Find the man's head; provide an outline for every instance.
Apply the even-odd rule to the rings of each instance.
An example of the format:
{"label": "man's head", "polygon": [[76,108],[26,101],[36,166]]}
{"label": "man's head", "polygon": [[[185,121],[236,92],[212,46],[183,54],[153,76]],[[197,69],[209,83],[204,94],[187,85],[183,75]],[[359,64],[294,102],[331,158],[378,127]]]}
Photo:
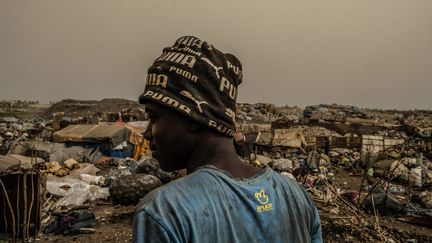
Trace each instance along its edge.
{"label": "man's head", "polygon": [[186,168],[187,162],[191,152],[193,151],[197,143],[197,138],[199,134],[197,130],[198,128],[197,123],[180,113],[168,107],[155,102],[149,101],[146,105],[146,109],[150,122],[148,127],[144,135],[146,139],[150,141],[150,148],[152,151],[152,156],[159,161],[161,168],[166,171],[171,171],[180,170]]}
{"label": "man's head", "polygon": [[[184,159],[187,155],[197,137],[192,136],[196,131],[195,127],[199,124],[227,137],[232,137],[235,130],[235,116],[237,92],[237,86],[242,82],[242,71],[240,61],[231,54],[224,54],[206,42],[202,41],[195,37],[186,36],[178,39],[172,47],[165,48],[162,54],[149,69],[144,92],[139,99],[140,103],[146,104],[149,115],[161,111],[165,118],[170,118],[169,124],[163,123],[165,125],[157,124],[159,128],[152,132],[153,145],[161,165],[171,163],[167,160],[177,160]],[[173,144],[165,148],[168,140]],[[171,153],[172,158],[165,153]],[[173,170],[171,165],[167,170]],[[150,127],[154,124],[151,119]],[[186,141],[190,143],[186,147]]]}

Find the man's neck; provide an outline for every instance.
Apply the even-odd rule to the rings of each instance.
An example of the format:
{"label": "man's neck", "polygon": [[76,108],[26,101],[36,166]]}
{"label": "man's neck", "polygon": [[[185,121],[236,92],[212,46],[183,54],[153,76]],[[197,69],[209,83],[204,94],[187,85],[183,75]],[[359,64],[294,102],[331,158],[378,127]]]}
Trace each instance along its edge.
{"label": "man's neck", "polygon": [[235,150],[232,139],[227,137],[213,135],[207,135],[202,137],[201,141],[197,145],[187,165],[187,170],[188,174],[193,172],[197,168],[204,165],[212,165],[222,170],[226,171],[236,178],[246,178],[251,177],[257,173],[261,170],[250,165],[245,163],[240,159]]}

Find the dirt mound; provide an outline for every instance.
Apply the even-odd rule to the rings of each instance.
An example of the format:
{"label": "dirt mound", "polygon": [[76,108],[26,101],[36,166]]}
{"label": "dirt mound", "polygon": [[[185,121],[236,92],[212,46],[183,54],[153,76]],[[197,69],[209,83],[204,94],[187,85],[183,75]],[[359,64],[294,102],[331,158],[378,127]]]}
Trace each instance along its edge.
{"label": "dirt mound", "polygon": [[125,99],[111,98],[107,98],[99,101],[89,100],[80,100],[66,99],[56,103],[46,110],[42,115],[47,118],[51,117],[55,113],[64,112],[65,115],[71,117],[81,116],[85,116],[91,114],[113,113],[117,113],[126,110],[132,111],[140,109],[144,110],[144,106],[135,101]]}

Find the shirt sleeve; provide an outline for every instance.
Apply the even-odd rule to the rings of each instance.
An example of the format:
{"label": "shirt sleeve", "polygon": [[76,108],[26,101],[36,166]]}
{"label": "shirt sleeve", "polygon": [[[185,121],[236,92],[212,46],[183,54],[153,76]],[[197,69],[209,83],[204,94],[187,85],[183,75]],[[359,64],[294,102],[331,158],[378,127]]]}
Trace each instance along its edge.
{"label": "shirt sleeve", "polygon": [[313,215],[314,214],[313,219],[314,221],[312,230],[311,235],[311,242],[314,243],[321,243],[323,242],[321,226],[320,220],[317,208],[315,206]]}
{"label": "shirt sleeve", "polygon": [[167,242],[175,242],[171,238],[167,230],[154,218],[148,213],[144,210],[140,210],[142,211],[137,212],[135,216],[133,228],[133,233],[132,242],[136,243],[140,243]]}

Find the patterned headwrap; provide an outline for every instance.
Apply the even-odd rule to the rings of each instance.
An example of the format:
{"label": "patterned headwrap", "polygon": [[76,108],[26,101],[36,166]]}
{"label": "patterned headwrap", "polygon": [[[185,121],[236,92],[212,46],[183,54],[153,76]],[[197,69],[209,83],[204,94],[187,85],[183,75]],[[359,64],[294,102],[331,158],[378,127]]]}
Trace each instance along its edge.
{"label": "patterned headwrap", "polygon": [[144,104],[148,101],[153,101],[172,108],[179,111],[197,121],[227,136],[232,137],[235,131],[235,119],[237,92],[237,87],[242,81],[242,67],[240,61],[234,56],[230,54],[225,54],[215,48],[210,44],[195,37],[191,36],[185,36],[180,38],[175,42],[174,46],[165,48],[161,56],[154,61],[153,65],[149,68],[144,92],[139,98],[139,102]]}

